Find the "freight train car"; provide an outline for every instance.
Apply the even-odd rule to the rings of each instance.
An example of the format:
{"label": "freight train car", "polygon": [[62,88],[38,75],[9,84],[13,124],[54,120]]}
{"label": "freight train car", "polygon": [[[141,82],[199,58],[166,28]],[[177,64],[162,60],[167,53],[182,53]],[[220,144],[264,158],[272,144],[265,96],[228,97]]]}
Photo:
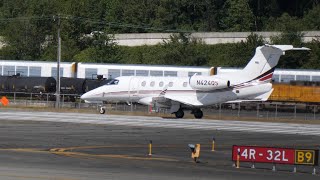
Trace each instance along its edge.
{"label": "freight train car", "polygon": [[35,93],[43,93],[54,92],[56,88],[56,82],[54,78],[50,77],[33,77],[13,76],[0,76],[0,85],[1,83],[0,91],[5,92],[14,92]]}
{"label": "freight train car", "polygon": [[[30,96],[30,94],[37,94],[36,96],[40,98],[45,94],[48,94],[47,99],[49,97],[50,100],[54,100],[54,94],[56,91],[56,80],[52,77],[29,77],[17,75],[12,76],[0,76],[0,93],[9,94],[13,93],[17,96]],[[98,79],[69,78],[65,77],[61,77],[60,82],[60,93],[65,101],[75,101],[75,99],[86,92],[108,83],[112,79],[103,79],[102,76],[98,76]]]}
{"label": "freight train car", "polygon": [[98,76],[98,79],[93,79],[73,78],[61,78],[60,81],[60,94],[66,94],[67,96],[64,95],[64,97],[67,101],[71,101],[74,102],[77,97],[78,96],[84,94],[84,93],[101,86],[108,83],[111,79],[103,79],[102,76]]}
{"label": "freight train car", "polygon": [[320,89],[319,82],[298,82],[293,81],[289,84],[279,83],[274,83],[273,86],[274,90],[268,100],[270,101],[283,102],[305,103],[310,104],[320,104]]}

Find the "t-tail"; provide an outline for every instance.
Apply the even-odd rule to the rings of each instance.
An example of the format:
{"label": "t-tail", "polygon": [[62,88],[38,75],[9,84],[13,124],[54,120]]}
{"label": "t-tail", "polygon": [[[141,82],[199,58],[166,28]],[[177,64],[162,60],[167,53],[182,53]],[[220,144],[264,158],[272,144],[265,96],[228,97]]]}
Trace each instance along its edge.
{"label": "t-tail", "polygon": [[255,54],[246,67],[242,70],[241,74],[241,78],[245,81],[257,80],[264,81],[268,81],[270,82],[276,65],[277,65],[281,55],[284,55],[286,50],[311,50],[308,48],[303,47],[301,48],[295,48],[291,45],[263,45],[265,46],[260,46],[256,48],[256,50]]}

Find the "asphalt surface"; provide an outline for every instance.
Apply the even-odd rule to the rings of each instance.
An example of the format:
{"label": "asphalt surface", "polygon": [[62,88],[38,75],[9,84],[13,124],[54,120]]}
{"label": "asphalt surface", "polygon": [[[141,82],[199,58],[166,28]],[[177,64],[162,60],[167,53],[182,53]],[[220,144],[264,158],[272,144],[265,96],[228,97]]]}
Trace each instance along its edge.
{"label": "asphalt surface", "polygon": [[[269,124],[254,124],[254,128],[245,129],[249,125],[242,122],[229,122],[223,125],[220,121],[200,120],[190,120],[162,119],[163,123],[171,126],[162,126],[158,121],[162,118],[80,114],[58,113],[24,112],[10,111],[6,113],[3,109],[0,113],[0,180],[15,179],[59,179],[63,180],[86,179],[153,179],[157,180],[170,179],[277,179],[319,179],[319,174],[312,175],[313,167],[305,166],[298,166],[297,173],[292,173],[293,166],[285,165],[277,165],[277,171],[273,173],[271,164],[255,164],[256,169],[251,169],[251,163],[241,163],[239,170],[232,166],[231,155],[232,144],[306,148],[319,148],[320,137],[316,132],[317,126],[275,124],[278,126],[273,126]],[[191,153],[188,146],[190,144],[201,144],[200,163],[195,163],[191,158]],[[227,126],[244,123],[244,126],[228,130]],[[211,142],[213,136],[216,140],[215,151],[211,152]],[[148,155],[148,144],[152,139],[152,156]],[[279,132],[272,131],[271,127],[279,127]],[[265,125],[265,131],[255,131]],[[129,122],[116,124],[116,120]],[[314,128],[311,133],[306,132],[312,127]],[[182,126],[184,120],[188,126]],[[316,167],[317,173],[320,173],[319,167]],[[90,118],[98,119],[100,121],[94,121]],[[283,130],[279,126],[283,126]]]}

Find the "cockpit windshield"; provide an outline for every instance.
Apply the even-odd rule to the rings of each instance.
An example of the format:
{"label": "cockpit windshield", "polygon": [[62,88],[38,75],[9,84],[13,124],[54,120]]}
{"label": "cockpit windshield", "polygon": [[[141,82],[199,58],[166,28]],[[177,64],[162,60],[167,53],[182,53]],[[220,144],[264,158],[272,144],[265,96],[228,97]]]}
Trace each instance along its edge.
{"label": "cockpit windshield", "polygon": [[117,85],[119,82],[119,80],[115,79],[110,79],[112,80],[108,81],[107,82],[105,85]]}

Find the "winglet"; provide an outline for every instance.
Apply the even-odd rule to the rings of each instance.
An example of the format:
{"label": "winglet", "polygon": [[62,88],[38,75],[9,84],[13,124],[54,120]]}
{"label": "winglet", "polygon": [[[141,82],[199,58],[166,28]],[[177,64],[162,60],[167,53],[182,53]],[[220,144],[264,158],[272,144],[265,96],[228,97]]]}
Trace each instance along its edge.
{"label": "winglet", "polygon": [[168,89],[168,86],[170,85],[166,84],[163,89],[160,93],[158,97],[163,97],[166,93]]}

